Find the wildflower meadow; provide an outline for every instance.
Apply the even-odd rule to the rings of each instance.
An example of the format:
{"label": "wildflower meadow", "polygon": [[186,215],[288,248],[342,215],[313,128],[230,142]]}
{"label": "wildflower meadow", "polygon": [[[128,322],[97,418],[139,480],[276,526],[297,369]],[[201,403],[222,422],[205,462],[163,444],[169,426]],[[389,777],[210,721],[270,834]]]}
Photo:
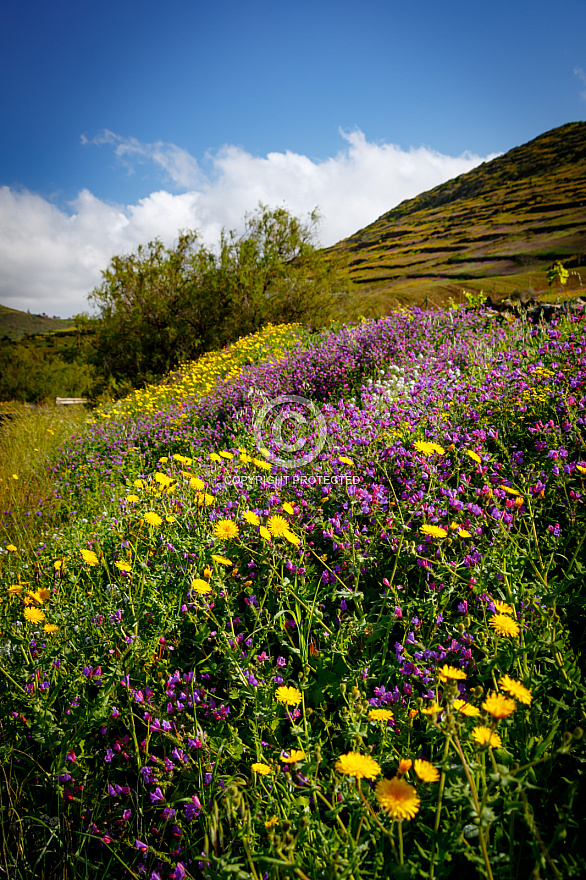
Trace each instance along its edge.
{"label": "wildflower meadow", "polygon": [[297,325],[272,326],[177,370],[163,382],[91,412],[74,433],[43,449],[43,457],[19,470],[13,454],[2,482],[0,520],[0,877],[21,880],[234,878],[238,880],[370,880],[374,878],[473,878],[529,880],[586,876],[584,769],[585,521],[586,318],[583,311],[535,324],[481,309],[407,310],[314,334]]}

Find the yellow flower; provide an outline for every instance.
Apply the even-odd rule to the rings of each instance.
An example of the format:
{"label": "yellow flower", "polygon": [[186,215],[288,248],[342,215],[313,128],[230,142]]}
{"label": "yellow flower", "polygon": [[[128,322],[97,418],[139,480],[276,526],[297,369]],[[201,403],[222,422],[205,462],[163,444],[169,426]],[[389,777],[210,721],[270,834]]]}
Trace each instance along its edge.
{"label": "yellow flower", "polygon": [[252,457],[250,456],[246,453],[241,453],[239,456],[240,461],[243,463],[247,464],[253,461]]}
{"label": "yellow flower", "polygon": [[335,764],[335,769],[340,773],[351,776],[357,779],[373,779],[381,773],[381,766],[372,758],[355,752],[351,752],[341,756]]}
{"label": "yellow flower", "polygon": [[282,507],[283,510],[290,515],[294,515],[294,509],[293,505],[289,502],[285,502]]}
{"label": "yellow flower", "polygon": [[429,705],[421,708],[421,712],[425,714],[431,715],[438,714],[441,710],[441,708],[437,702],[434,700],[429,703]]}
{"label": "yellow flower", "polygon": [[466,455],[475,462],[477,463],[481,463],[481,459],[479,455],[475,452],[471,450],[464,450]]}
{"label": "yellow flower", "polygon": [[135,488],[144,488],[145,486],[145,482],[141,479],[136,479],[133,484]]}
{"label": "yellow flower", "polygon": [[222,556],[214,554],[212,554],[212,559],[219,564],[226,565],[233,565],[232,561]]}
{"label": "yellow flower", "polygon": [[214,527],[214,535],[220,539],[225,540],[233,539],[238,536],[239,532],[237,524],[231,520],[219,520]]}
{"label": "yellow flower", "polygon": [[397,770],[398,775],[403,775],[407,773],[411,768],[413,763],[412,759],[401,758],[399,763],[398,772]]}
{"label": "yellow flower", "polygon": [[242,515],[244,520],[251,525],[260,525],[260,518],[257,514],[252,511],[246,510]]}
{"label": "yellow flower", "polygon": [[135,503],[139,501],[141,499],[135,494],[131,494],[127,496],[126,497],[126,501],[129,503]]}
{"label": "yellow flower", "polygon": [[416,441],[414,444],[414,448],[426,456],[429,456],[435,453],[441,456],[445,453],[445,450],[439,445],[432,442],[422,441]]}
{"label": "yellow flower", "polygon": [[51,592],[48,588],[40,588],[34,592],[29,592],[28,595],[33,600],[39,604],[43,604],[49,597],[50,599]]}
{"label": "yellow flower", "polygon": [[522,494],[521,493],[514,489],[503,484],[502,484],[497,487],[509,494],[518,496]]}
{"label": "yellow flower", "polygon": [[268,775],[271,771],[270,766],[264,763],[260,762],[256,762],[251,765],[252,771],[258,774],[263,775]]}
{"label": "yellow flower", "polygon": [[65,561],[65,559],[58,559],[54,561],[53,565],[55,570],[58,571],[62,569],[64,565]]}
{"label": "yellow flower", "polygon": [[502,741],[499,735],[489,727],[483,726],[480,726],[473,728],[472,733],[473,739],[480,745],[487,745],[493,748],[498,748],[502,746]]}
{"label": "yellow flower", "polygon": [[475,706],[470,703],[465,701],[461,699],[456,699],[453,703],[454,709],[464,715],[471,717],[480,715],[480,710]]}
{"label": "yellow flower", "polygon": [[303,750],[293,749],[286,755],[280,755],[280,760],[284,763],[296,763],[301,761],[306,758],[306,754]]}
{"label": "yellow flower", "polygon": [[464,529],[459,529],[457,533],[458,536],[462,538],[470,538],[472,537],[471,533]]}
{"label": "yellow flower", "polygon": [[502,614],[510,614],[508,615],[514,614],[514,609],[509,605],[501,600],[495,599],[493,602],[495,606],[496,611]]}
{"label": "yellow flower", "polygon": [[217,462],[221,462],[221,458],[220,457],[217,453],[213,452],[215,453],[211,453],[209,457],[210,459],[211,460]]}
{"label": "yellow flower", "polygon": [[275,695],[277,700],[278,701],[285,704],[294,706],[300,703],[302,698],[301,693],[297,688],[290,686],[281,686],[277,688]]}
{"label": "yellow flower", "polygon": [[500,719],[507,717],[515,711],[516,707],[515,701],[495,692],[491,692],[482,704],[482,708],[494,717]]}
{"label": "yellow flower", "polygon": [[394,715],[392,711],[387,709],[381,708],[374,708],[369,711],[368,716],[369,720],[374,721],[387,721],[393,719]]}
{"label": "yellow flower", "polygon": [[170,515],[166,515],[165,517],[165,521],[168,523],[172,523],[176,522],[176,518],[174,516]]}
{"label": "yellow flower", "polygon": [[205,486],[204,482],[200,479],[195,477],[191,477],[189,481],[190,488],[199,492],[201,492],[204,490]]}
{"label": "yellow flower", "polygon": [[499,680],[500,687],[514,697],[520,702],[526,705],[531,705],[532,697],[531,691],[518,681],[511,679],[508,675],[504,675]]}
{"label": "yellow flower", "polygon": [[270,542],[272,540],[271,538],[271,534],[268,529],[264,526],[260,526],[259,532],[260,532],[261,537]]}
{"label": "yellow flower", "polygon": [[340,456],[339,458],[339,462],[343,464],[345,464],[349,466],[353,466],[354,462],[350,459],[349,458],[344,456]]}
{"label": "yellow flower", "polygon": [[442,668],[438,670],[439,676],[439,681],[444,683],[449,680],[452,681],[463,680],[467,678],[467,674],[461,669],[445,664]]}
{"label": "yellow flower", "polygon": [[582,474],[586,474],[586,467],[584,467],[580,465],[576,465],[576,470],[577,470]]}
{"label": "yellow flower", "polygon": [[167,475],[161,472],[157,472],[154,477],[155,481],[163,487],[169,486],[173,482],[171,478]]}
{"label": "yellow flower", "polygon": [[268,462],[266,460],[262,460],[257,458],[253,458],[253,463],[258,467],[265,470],[272,470],[272,465]]}
{"label": "yellow flower", "polygon": [[395,777],[391,779],[383,779],[378,781],[375,788],[375,796],[381,809],[393,818],[400,821],[405,820],[411,820],[417,814],[420,804],[415,788],[402,778]]}
{"label": "yellow flower", "polygon": [[519,634],[519,625],[514,619],[504,614],[494,614],[489,620],[489,624],[499,635],[515,637]]}
{"label": "yellow flower", "polygon": [[271,534],[278,537],[283,536],[289,531],[289,524],[283,517],[276,515],[269,517],[267,524],[269,531],[270,529]]}
{"label": "yellow flower", "polygon": [[43,628],[44,632],[49,633],[47,634],[52,634],[58,631],[58,626],[54,624],[48,623],[46,623]]}
{"label": "yellow flower", "polygon": [[199,506],[210,506],[214,501],[214,496],[208,493],[199,492],[197,495],[197,502]]}
{"label": "yellow flower", "polygon": [[23,586],[18,584],[16,585],[9,586],[7,591],[9,595],[17,595],[21,594],[23,590]]}
{"label": "yellow flower", "polygon": [[418,530],[423,534],[428,535],[433,537],[442,538],[447,536],[448,532],[443,528],[427,524],[425,524]]}
{"label": "yellow flower", "polygon": [[233,458],[233,454],[227,451],[222,451],[218,454],[225,459],[229,460]]}
{"label": "yellow flower", "polygon": [[27,621],[31,623],[37,624],[44,620],[45,616],[44,612],[40,609],[35,607],[28,607],[24,609],[24,616]]}
{"label": "yellow flower", "polygon": [[439,780],[440,775],[438,770],[428,761],[420,759],[416,759],[414,763],[414,770],[418,777],[424,782],[435,782]]}
{"label": "yellow flower", "polygon": [[191,588],[195,590],[198,594],[203,595],[210,593],[212,590],[211,586],[205,580],[197,578],[191,582]]}
{"label": "yellow flower", "polygon": [[84,548],[80,549],[80,553],[85,563],[91,566],[95,566],[99,564],[98,558],[95,552]]}
{"label": "yellow flower", "polygon": [[163,521],[161,517],[153,511],[148,511],[150,512],[145,513],[143,519],[149,524],[155,526],[161,525]]}
{"label": "yellow flower", "polygon": [[132,566],[127,562],[119,560],[120,561],[115,562],[115,567],[117,567],[120,571],[127,572],[127,573],[132,571]]}
{"label": "yellow flower", "polygon": [[298,546],[300,542],[300,538],[289,530],[285,531],[282,536],[290,543]]}
{"label": "yellow flower", "polygon": [[207,565],[204,569],[203,576],[206,581],[209,581],[211,577],[212,573],[212,569],[208,566]]}
{"label": "yellow flower", "polygon": [[278,824],[279,821],[277,816],[273,815],[271,819],[264,822],[265,828],[270,829]]}
{"label": "yellow flower", "polygon": [[11,552],[17,552],[17,548],[15,545],[11,544],[10,544],[6,546],[6,550],[7,550]]}

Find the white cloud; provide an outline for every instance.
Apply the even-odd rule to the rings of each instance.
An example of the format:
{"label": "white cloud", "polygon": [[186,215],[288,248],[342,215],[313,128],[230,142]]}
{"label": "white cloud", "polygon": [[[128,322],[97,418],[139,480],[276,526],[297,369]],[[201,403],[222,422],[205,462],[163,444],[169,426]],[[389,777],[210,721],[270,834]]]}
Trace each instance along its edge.
{"label": "white cloud", "polygon": [[145,144],[106,131],[85,143],[110,145],[131,173],[136,163],[153,162],[181,192],[156,191],[132,205],[110,205],[83,189],[66,213],[32,192],[0,187],[0,302],[10,307],[65,316],[87,309],[86,294],[101,281],[101,273],[113,255],[132,252],[140,244],[159,237],[169,246],[176,240],[179,229],[199,229],[202,241],[210,246],[217,242],[222,227],[240,228],[244,214],[255,209],[259,201],[270,206],[285,205],[293,214],[305,216],[318,205],[323,218],[320,230],[320,243],[327,247],[365,226],[406,198],[413,197],[490,159],[466,153],[458,157],[445,156],[425,146],[406,151],[395,145],[370,143],[361,131],[341,132],[346,145],[336,156],[320,162],[289,151],[258,157],[231,145],[205,157],[211,173],[203,174],[196,159],[178,146],[161,142]]}

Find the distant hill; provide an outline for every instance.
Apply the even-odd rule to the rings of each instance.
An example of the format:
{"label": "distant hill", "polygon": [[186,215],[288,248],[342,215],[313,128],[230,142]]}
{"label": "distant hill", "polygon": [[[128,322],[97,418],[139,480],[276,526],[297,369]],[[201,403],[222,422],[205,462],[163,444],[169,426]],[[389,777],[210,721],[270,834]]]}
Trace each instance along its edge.
{"label": "distant hill", "polygon": [[74,324],[73,319],[51,318],[45,315],[37,315],[13,309],[0,305],[0,338],[7,337],[11,339],[19,339],[26,335],[41,334],[72,328]]}
{"label": "distant hill", "polygon": [[480,290],[503,297],[517,290],[547,291],[545,271],[556,259],[573,269],[568,287],[571,292],[586,284],[586,122],[575,122],[558,127],[473,170],[401,204],[361,230],[325,251],[345,257],[349,263],[349,277],[379,312],[403,303],[445,303],[448,297],[462,298],[462,290]]}

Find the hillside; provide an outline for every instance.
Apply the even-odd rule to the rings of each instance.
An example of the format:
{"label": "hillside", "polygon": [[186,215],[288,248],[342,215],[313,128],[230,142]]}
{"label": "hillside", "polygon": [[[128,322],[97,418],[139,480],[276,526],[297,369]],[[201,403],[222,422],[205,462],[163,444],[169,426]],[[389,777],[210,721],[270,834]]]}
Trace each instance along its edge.
{"label": "hillside", "polygon": [[547,291],[546,268],[558,258],[573,270],[568,287],[572,292],[586,282],[586,122],[573,122],[550,131],[477,168],[401,204],[358,232],[328,249],[327,253],[348,258],[350,277],[376,308],[385,309],[404,302],[422,302],[427,298],[439,305],[450,296],[460,299],[462,290],[480,290],[503,297],[517,290]]}
{"label": "hillside", "polygon": [[75,322],[71,319],[52,318],[45,315],[38,315],[13,309],[0,305],[0,338],[19,339],[26,335],[41,334],[72,328]]}

